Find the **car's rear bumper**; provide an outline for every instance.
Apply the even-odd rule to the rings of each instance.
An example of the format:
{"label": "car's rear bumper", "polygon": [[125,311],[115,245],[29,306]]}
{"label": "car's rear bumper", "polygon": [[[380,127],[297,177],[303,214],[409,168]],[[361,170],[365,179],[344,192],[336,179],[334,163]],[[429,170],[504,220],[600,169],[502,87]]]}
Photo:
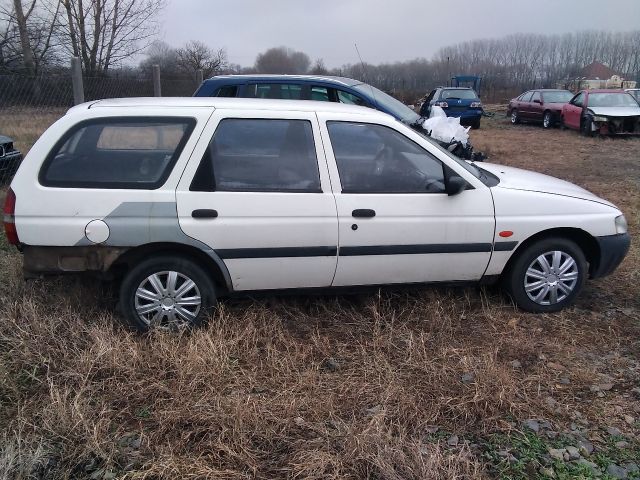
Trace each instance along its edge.
{"label": "car's rear bumper", "polygon": [[473,110],[469,111],[449,111],[445,109],[445,112],[448,117],[458,117],[462,119],[479,119],[482,115],[482,111]]}
{"label": "car's rear bumper", "polygon": [[623,260],[629,250],[630,244],[630,238],[629,233],[606,236],[596,237],[600,251],[600,255],[599,262],[593,266],[591,273],[591,278],[598,278],[606,276],[612,273],[619,265]]}

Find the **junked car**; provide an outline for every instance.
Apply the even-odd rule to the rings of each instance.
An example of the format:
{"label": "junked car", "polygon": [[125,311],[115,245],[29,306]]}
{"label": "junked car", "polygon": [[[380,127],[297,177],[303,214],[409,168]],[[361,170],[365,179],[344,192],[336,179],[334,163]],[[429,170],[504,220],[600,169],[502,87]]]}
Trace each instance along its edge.
{"label": "junked car", "polygon": [[625,91],[629,93],[634,96],[634,97],[639,103],[640,105],[640,89],[636,88],[632,88],[634,89],[625,89]]}
{"label": "junked car", "polygon": [[578,130],[586,136],[592,136],[596,134],[607,135],[640,135],[640,106],[631,94],[622,90],[615,90],[595,89],[593,90],[583,90],[576,94],[568,103],[563,106],[561,122],[563,127]]}
{"label": "junked car", "polygon": [[517,124],[523,121],[539,123],[545,128],[550,128],[556,125],[560,121],[563,105],[572,100],[573,94],[569,90],[554,89],[539,89],[528,91],[511,100],[508,105],[507,114],[510,118],[512,124]]}
{"label": "junked car", "polygon": [[73,108],[38,139],[12,181],[4,209],[4,225],[8,241],[22,251],[26,277],[66,273],[94,272],[119,282],[120,308],[127,321],[137,329],[197,325],[204,321],[220,297],[260,290],[319,289],[377,285],[446,282],[502,283],[520,309],[533,312],[554,312],[573,303],[587,279],[609,275],[624,258],[630,242],[624,215],[613,204],[575,185],[546,175],[504,166],[463,161],[389,115],[367,108],[326,102],[213,98],[131,98],[90,102]]}
{"label": "junked car", "polygon": [[13,138],[8,137],[0,134],[0,184],[4,183],[5,184],[9,182],[17,170],[22,160],[22,154],[15,147]]}
{"label": "junked car", "polygon": [[480,99],[478,95],[472,88],[462,87],[439,87],[434,89],[426,96],[425,100],[420,109],[420,114],[425,117],[429,117],[433,106],[441,107],[448,117],[456,117],[460,118],[460,123],[464,125],[469,125],[475,129],[480,128],[481,120],[484,110]]}

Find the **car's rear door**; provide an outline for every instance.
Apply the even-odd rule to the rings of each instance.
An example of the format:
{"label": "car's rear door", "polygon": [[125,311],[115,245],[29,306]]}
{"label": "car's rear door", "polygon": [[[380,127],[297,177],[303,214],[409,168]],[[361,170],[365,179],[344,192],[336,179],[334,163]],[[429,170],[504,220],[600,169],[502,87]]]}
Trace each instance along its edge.
{"label": "car's rear door", "polygon": [[[455,196],[449,196],[443,191],[445,170],[443,163],[436,155],[446,155],[432,146],[432,153],[419,145],[420,135],[407,128],[400,132],[398,122],[369,123],[359,115],[341,115],[339,122],[329,114],[318,113],[337,207],[340,240],[338,265],[333,283],[334,286],[466,280],[478,280],[483,275],[491,255],[495,223],[492,197],[489,189],[476,180],[477,188],[470,188]],[[447,174],[454,172],[447,167]]]}
{"label": "car's rear door", "polygon": [[235,111],[219,109],[215,111],[196,148],[180,182],[176,193],[180,226],[187,235],[206,244],[216,252],[228,269],[234,290],[316,287],[330,286],[335,271],[337,259],[337,228],[336,209],[320,139],[317,120],[313,113],[292,111],[252,110]]}

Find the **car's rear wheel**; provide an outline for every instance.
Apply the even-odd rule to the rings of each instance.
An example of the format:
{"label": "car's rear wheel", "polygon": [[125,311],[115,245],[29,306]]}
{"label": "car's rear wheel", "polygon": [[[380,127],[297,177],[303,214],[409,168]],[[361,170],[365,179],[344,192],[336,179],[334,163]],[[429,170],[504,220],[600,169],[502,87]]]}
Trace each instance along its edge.
{"label": "car's rear wheel", "polygon": [[511,117],[510,115],[511,123],[514,124],[514,125],[520,123],[520,118],[517,110],[515,109],[514,108],[511,112]]}
{"label": "car's rear wheel", "polygon": [[552,127],[553,125],[553,116],[551,112],[549,111],[545,111],[543,117],[543,128],[547,129]]}
{"label": "car's rear wheel", "polygon": [[120,306],[125,319],[135,328],[141,332],[156,328],[175,329],[198,326],[204,321],[216,303],[215,287],[212,280],[202,268],[187,258],[167,256],[161,256],[141,262],[129,271],[123,280],[120,290]]}
{"label": "car's rear wheel", "polygon": [[570,240],[562,238],[548,238],[539,241],[525,248],[517,257],[504,278],[505,282],[505,287],[517,305],[524,310],[538,313],[559,311],[572,303],[581,290],[586,279],[587,269],[587,262],[583,253],[579,246]]}

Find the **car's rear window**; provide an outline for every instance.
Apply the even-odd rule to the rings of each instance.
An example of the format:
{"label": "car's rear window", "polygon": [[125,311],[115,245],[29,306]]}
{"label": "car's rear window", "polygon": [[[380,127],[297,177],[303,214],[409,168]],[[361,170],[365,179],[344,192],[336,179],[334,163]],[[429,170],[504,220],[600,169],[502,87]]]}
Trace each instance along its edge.
{"label": "car's rear window", "polygon": [[148,118],[119,117],[93,120],[82,122],[71,129],[54,147],[44,163],[39,176],[40,183],[45,186],[75,188],[102,188],[155,189],[163,184],[180,154],[195,124],[195,120],[191,118]]}
{"label": "car's rear window", "polygon": [[478,98],[476,92],[470,89],[446,89],[442,91],[440,98],[443,100],[450,99],[474,99]]}

